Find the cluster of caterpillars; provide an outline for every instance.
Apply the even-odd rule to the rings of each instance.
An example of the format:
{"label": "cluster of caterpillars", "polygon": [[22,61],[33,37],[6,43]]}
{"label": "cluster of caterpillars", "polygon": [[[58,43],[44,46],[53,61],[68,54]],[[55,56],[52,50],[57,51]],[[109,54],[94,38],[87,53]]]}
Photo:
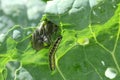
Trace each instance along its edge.
{"label": "cluster of caterpillars", "polygon": [[62,36],[60,35],[57,37],[55,41],[52,41],[52,35],[57,33],[58,29],[58,26],[51,22],[52,21],[45,20],[41,22],[39,27],[36,29],[32,35],[32,45],[33,49],[37,50],[38,51],[42,49],[43,48],[52,46],[51,47],[49,53],[49,62],[50,68],[51,70],[55,70],[55,54],[57,49],[59,45],[61,40],[62,40]]}

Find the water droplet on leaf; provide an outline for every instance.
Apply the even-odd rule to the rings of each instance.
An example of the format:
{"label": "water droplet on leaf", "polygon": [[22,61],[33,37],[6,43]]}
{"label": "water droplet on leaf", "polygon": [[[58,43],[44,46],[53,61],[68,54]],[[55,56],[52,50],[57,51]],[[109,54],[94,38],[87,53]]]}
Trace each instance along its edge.
{"label": "water droplet on leaf", "polygon": [[101,61],[102,65],[105,66],[105,62],[103,61]]}
{"label": "water droplet on leaf", "polygon": [[117,70],[114,68],[107,68],[105,72],[105,76],[110,79],[114,79],[117,75]]}

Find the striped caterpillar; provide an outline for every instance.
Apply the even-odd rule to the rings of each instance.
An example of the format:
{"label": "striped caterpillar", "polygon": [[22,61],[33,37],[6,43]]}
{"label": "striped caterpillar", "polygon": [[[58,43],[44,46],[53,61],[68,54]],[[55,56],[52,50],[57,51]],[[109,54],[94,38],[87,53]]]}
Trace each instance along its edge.
{"label": "striped caterpillar", "polygon": [[32,43],[31,41],[33,49],[36,49],[34,50],[38,51],[42,49],[50,46],[52,42],[52,36],[53,34],[57,34],[58,26],[53,23],[50,21],[45,21],[41,22],[40,26],[36,29],[32,35]]}
{"label": "striped caterpillar", "polygon": [[[37,51],[41,50],[41,49],[50,47],[51,46],[49,53],[49,61],[50,69],[53,70],[55,69],[55,53],[57,49],[62,38],[62,36],[58,36],[60,37],[56,36],[58,37],[57,38],[54,43],[53,38],[54,40],[53,36],[60,35],[60,31],[61,32],[58,26],[53,23],[52,22],[48,20],[45,20],[41,22],[39,26],[34,32],[32,35],[32,43],[31,41],[33,49],[35,49]],[[53,46],[52,44],[53,42]]]}
{"label": "striped caterpillar", "polygon": [[62,36],[59,36],[55,41],[51,49],[50,48],[49,57],[49,62],[50,68],[52,71],[55,70],[55,52],[56,52],[59,45],[62,39]]}

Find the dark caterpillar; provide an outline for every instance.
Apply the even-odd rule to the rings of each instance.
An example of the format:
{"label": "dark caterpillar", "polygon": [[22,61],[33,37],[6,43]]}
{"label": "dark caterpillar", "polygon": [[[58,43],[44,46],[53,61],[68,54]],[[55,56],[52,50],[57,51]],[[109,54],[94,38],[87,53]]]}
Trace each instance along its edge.
{"label": "dark caterpillar", "polygon": [[59,45],[62,39],[62,36],[59,36],[55,41],[51,49],[50,48],[49,57],[49,62],[50,68],[51,70],[55,70],[55,52],[56,52]]}
{"label": "dark caterpillar", "polygon": [[36,29],[32,35],[32,44],[33,50],[34,48],[37,52],[38,51],[42,49],[50,46],[52,42],[52,36],[53,34],[57,34],[57,32],[58,26],[53,23],[49,21],[45,21],[41,22],[40,26]]}
{"label": "dark caterpillar", "polygon": [[[57,36],[59,35],[60,35],[61,30],[60,29],[59,27],[50,21],[46,20],[45,20],[41,22],[39,26],[34,32],[32,35],[32,43],[31,41],[33,49],[35,49],[37,51],[41,50],[41,49],[50,47],[51,46],[49,54],[49,61],[50,69],[53,70],[55,69],[55,53],[57,49],[62,38],[62,36]],[[54,39],[56,39],[55,41],[54,43]],[[56,38],[57,37],[57,40]]]}

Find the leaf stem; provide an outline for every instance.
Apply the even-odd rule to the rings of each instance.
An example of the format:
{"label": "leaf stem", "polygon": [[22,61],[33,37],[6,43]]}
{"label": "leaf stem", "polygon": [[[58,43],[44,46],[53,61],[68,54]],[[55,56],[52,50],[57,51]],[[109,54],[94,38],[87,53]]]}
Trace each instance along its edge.
{"label": "leaf stem", "polygon": [[63,80],[67,80],[60,69],[58,65],[58,58],[56,61],[56,67],[61,76],[62,76]]}
{"label": "leaf stem", "polygon": [[89,27],[92,34],[97,44],[109,53],[111,54],[111,51],[106,48],[106,47],[101,44],[100,44],[96,38],[96,36],[91,27],[91,25],[90,23]]}
{"label": "leaf stem", "polygon": [[113,50],[111,54],[117,68],[120,74],[120,68],[116,59],[115,54],[115,53],[117,46],[120,34],[120,12],[119,14],[119,24],[118,31],[115,43]]}
{"label": "leaf stem", "polygon": [[102,76],[100,74],[93,64],[89,61],[87,55],[86,54],[85,47],[83,47],[83,51],[85,55],[86,59],[86,60],[88,63],[88,65],[89,63],[98,75],[101,80],[103,80]]}

